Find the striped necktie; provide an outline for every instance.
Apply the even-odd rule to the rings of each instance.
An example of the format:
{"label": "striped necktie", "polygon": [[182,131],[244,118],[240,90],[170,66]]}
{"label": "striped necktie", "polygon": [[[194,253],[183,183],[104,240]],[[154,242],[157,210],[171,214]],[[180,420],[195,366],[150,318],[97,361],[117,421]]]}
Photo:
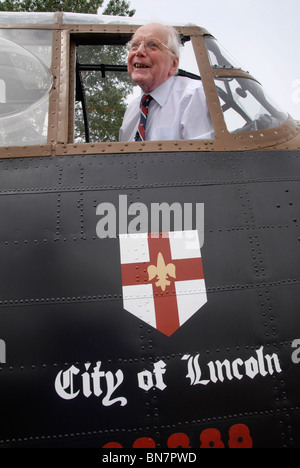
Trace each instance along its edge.
{"label": "striped necktie", "polygon": [[135,137],[135,141],[145,141],[145,132],[147,117],[149,109],[149,105],[152,99],[153,98],[149,95],[145,95],[142,97],[141,104],[141,111],[140,120],[137,132]]}

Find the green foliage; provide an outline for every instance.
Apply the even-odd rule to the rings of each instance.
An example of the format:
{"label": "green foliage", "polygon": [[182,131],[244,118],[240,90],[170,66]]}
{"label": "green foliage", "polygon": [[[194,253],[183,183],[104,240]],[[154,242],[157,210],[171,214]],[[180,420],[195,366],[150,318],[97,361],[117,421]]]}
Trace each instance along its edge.
{"label": "green foliage", "polygon": [[[85,92],[86,104],[88,117],[90,136],[90,140],[94,142],[101,141],[117,141],[120,128],[126,108],[126,98],[132,91],[133,85],[127,73],[107,71],[104,78],[100,71],[82,71],[81,77]],[[127,61],[127,55],[124,46],[98,46],[79,46],[77,57],[80,63],[87,64],[125,65]],[[81,103],[77,103],[75,111],[75,141],[80,142],[84,140],[84,125],[81,107]]]}
{"label": "green foliage", "polygon": [[124,0],[109,0],[108,4],[103,13],[103,14],[108,15],[123,16],[127,16],[131,17],[135,14],[135,10],[130,10],[130,5],[128,1]]}
{"label": "green foliage", "polygon": [[104,0],[5,0],[0,3],[0,11],[19,11],[27,12],[25,11],[42,12],[53,12],[61,10],[64,11],[82,13],[97,13],[98,8],[103,5]]}
{"label": "green foliage", "polygon": [[[0,11],[13,11],[26,12],[30,11],[39,12],[52,12],[59,11],[83,13],[96,14],[99,8],[103,6],[104,0],[2,0],[0,3]],[[130,2],[123,0],[110,0],[102,13],[106,15],[127,16],[132,17],[136,11],[130,9]]]}

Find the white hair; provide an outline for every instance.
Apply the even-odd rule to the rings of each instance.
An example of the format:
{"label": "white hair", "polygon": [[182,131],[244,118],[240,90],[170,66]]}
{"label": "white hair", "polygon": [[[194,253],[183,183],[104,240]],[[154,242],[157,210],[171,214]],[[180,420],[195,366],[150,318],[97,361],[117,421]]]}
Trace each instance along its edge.
{"label": "white hair", "polygon": [[169,33],[168,44],[167,44],[169,48],[175,55],[175,56],[179,58],[180,54],[180,48],[181,44],[180,35],[176,29],[174,27],[170,26],[165,26]]}
{"label": "white hair", "polygon": [[[165,25],[160,23],[147,23],[145,26],[152,24],[158,24],[166,29],[166,30],[168,34],[168,42],[169,43],[165,44],[175,56],[179,58],[180,56],[180,50],[181,42],[180,35],[176,29],[172,26]],[[134,36],[133,34],[132,39]]]}

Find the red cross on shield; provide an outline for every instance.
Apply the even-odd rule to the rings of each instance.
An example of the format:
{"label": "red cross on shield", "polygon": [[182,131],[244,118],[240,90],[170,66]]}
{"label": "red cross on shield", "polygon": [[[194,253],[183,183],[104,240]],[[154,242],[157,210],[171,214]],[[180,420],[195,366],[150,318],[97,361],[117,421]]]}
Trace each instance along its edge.
{"label": "red cross on shield", "polygon": [[206,303],[207,299],[200,247],[198,235],[198,231],[177,231],[166,233],[152,233],[124,234],[120,235],[120,250],[122,277],[123,305],[126,310],[169,337]]}

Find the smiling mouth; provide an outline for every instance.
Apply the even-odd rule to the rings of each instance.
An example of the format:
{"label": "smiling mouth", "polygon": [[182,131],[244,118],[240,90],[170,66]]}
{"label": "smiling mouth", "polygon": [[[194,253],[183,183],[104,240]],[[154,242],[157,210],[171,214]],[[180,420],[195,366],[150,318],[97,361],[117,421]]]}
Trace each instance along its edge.
{"label": "smiling mouth", "polygon": [[145,65],[136,63],[135,65],[134,63],[134,68],[144,68],[142,69],[150,68],[150,67]]}

